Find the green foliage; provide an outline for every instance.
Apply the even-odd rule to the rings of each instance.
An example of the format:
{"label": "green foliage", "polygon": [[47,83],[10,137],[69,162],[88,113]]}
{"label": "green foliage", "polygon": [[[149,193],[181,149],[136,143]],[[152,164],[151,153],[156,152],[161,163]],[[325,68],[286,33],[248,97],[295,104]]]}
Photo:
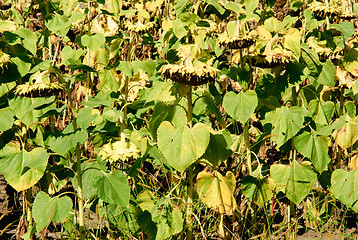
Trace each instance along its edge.
{"label": "green foliage", "polygon": [[209,130],[204,124],[198,123],[192,128],[185,126],[176,129],[170,122],[164,121],[159,127],[157,132],[158,134],[158,144],[159,148],[168,162],[173,168],[182,172],[204,154],[209,144],[210,139],[210,135]]}
{"label": "green foliage", "polygon": [[[284,237],[294,238],[297,220],[304,219],[305,228],[318,228],[330,222],[339,209],[338,201],[357,213],[354,179],[357,169],[358,123],[356,115],[358,86],[358,47],[356,23],[357,3],[352,2],[292,0],[282,8],[277,1],[221,1],[215,0],[89,1],[66,1],[5,1],[0,19],[0,171],[7,183],[23,194],[21,221],[27,232],[22,238],[30,239],[37,232],[53,231],[52,221],[65,230],[68,238],[84,239],[88,236],[101,239],[104,231],[114,238],[162,239],[191,238],[199,234],[208,239],[239,239]],[[94,212],[107,226],[90,229],[84,210]],[[295,205],[304,201],[306,206],[298,211],[294,215]],[[73,201],[67,196],[74,186]],[[288,206],[290,211],[287,217],[283,215]]]}

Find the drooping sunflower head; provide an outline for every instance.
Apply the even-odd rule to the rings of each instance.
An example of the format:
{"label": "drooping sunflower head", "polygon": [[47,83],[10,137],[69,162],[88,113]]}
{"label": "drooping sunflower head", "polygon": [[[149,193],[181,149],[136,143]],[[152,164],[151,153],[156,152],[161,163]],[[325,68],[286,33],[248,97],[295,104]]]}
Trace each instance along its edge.
{"label": "drooping sunflower head", "polygon": [[140,155],[140,149],[136,148],[138,147],[130,141],[128,141],[125,139],[120,139],[122,140],[111,142],[110,142],[102,146],[99,155],[102,159],[112,163],[120,161],[126,161],[132,159],[137,159]]}
{"label": "drooping sunflower head", "polygon": [[10,55],[7,54],[0,50],[0,67],[3,71],[5,67],[6,68],[8,64],[11,60],[10,59]]}
{"label": "drooping sunflower head", "polygon": [[312,11],[316,17],[321,18],[329,17],[330,18],[340,15],[341,10],[340,9],[338,6],[331,6],[321,2],[315,1],[314,1],[308,5],[308,9],[312,10]]}
{"label": "drooping sunflower head", "polygon": [[225,32],[221,34],[220,34],[218,38],[218,43],[221,45],[225,46],[226,48],[233,49],[241,49],[246,48],[254,44],[255,42],[255,35],[250,33],[246,35],[242,35],[230,36]]}
{"label": "drooping sunflower head", "polygon": [[36,76],[35,83],[29,82],[17,86],[15,91],[19,96],[24,97],[43,97],[56,96],[60,94],[60,93],[64,91],[64,85],[57,82],[44,81],[44,77],[41,73],[37,75]]}
{"label": "drooping sunflower head", "polygon": [[198,48],[192,44],[186,44],[188,45],[183,45],[178,48],[178,55],[180,59],[179,64],[171,64],[163,65],[159,71],[166,78],[185,85],[196,86],[204,84],[209,82],[213,82],[219,70],[212,66],[212,59],[210,55],[207,51]]}

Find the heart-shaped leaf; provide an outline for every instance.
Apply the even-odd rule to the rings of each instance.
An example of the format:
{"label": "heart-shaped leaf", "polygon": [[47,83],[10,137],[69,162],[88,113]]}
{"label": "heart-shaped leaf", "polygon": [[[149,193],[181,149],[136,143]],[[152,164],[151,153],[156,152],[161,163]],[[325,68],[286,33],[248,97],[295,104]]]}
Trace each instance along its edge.
{"label": "heart-shaped leaf", "polygon": [[98,181],[94,184],[94,188],[95,188],[98,195],[102,200],[108,203],[115,204],[119,206],[125,207],[128,205],[130,196],[130,188],[127,181],[126,177],[120,170],[115,170],[109,174],[102,171],[103,175],[100,178],[97,176]]}
{"label": "heart-shaped leaf", "polygon": [[244,93],[242,91],[237,94],[233,93],[235,92],[230,92],[225,95],[223,101],[223,106],[227,113],[236,120],[239,121],[244,124],[250,117],[254,112],[258,104],[258,100],[257,97],[256,92],[252,90],[249,90]]}
{"label": "heart-shaped leaf", "polygon": [[333,87],[335,86],[336,70],[335,66],[334,65],[331,60],[327,60],[326,62],[322,64],[322,69],[317,79],[318,83],[328,86]]}
{"label": "heart-shaped leaf", "polygon": [[158,145],[160,150],[170,165],[175,169],[181,172],[185,171],[186,168],[192,164],[199,158],[203,155],[209,143],[210,139],[210,134],[208,128],[204,124],[200,123],[196,124],[192,129],[186,126],[183,126],[177,129],[170,123],[165,120],[159,127],[157,132],[158,140]]}
{"label": "heart-shaped leaf", "polygon": [[309,193],[311,188],[313,187],[317,180],[317,176],[310,166],[297,163],[299,162],[294,161],[291,165],[275,164],[271,166],[270,170],[270,174],[272,178],[275,182],[278,189],[285,193],[288,199],[295,203],[295,204],[299,204]]}
{"label": "heart-shaped leaf", "polygon": [[296,135],[302,126],[304,121],[304,113],[302,108],[296,106],[289,108],[285,106],[279,108],[274,111],[267,113],[265,117],[264,123],[271,123],[273,127],[272,134],[274,135],[273,139],[277,141],[277,147],[281,146],[285,143],[291,138]]}
{"label": "heart-shaped leaf", "polygon": [[48,146],[49,146],[51,150],[61,155],[65,155],[68,151],[75,147],[76,147],[77,143],[81,144],[85,142],[87,138],[87,133],[86,131],[81,129],[74,132],[68,134],[64,134],[60,133],[49,137],[46,142]]}
{"label": "heart-shaped leaf", "polygon": [[0,152],[0,172],[4,175],[5,179],[15,190],[20,191],[25,190],[31,187],[37,183],[42,177],[45,171],[48,161],[49,155],[44,149],[40,148],[34,148],[32,151],[28,152],[24,150],[20,150],[19,146],[12,143],[8,143]]}
{"label": "heart-shaped leaf", "polygon": [[200,199],[209,207],[214,209],[218,209],[220,213],[225,214],[232,214],[235,209],[236,209],[237,205],[235,198],[233,194],[235,190],[236,184],[236,180],[234,175],[231,171],[227,172],[226,176],[224,177],[217,171],[213,174],[203,171],[198,174],[197,179],[197,189]]}
{"label": "heart-shaped leaf", "polygon": [[33,211],[33,215],[36,225],[37,232],[39,232],[45,227],[52,221],[56,222],[56,223],[64,221],[69,214],[72,209],[72,201],[69,197],[65,196],[60,198],[61,197],[56,197],[52,198],[48,196],[45,192],[39,192],[36,196],[32,209]]}
{"label": "heart-shaped leaf", "polygon": [[104,45],[106,40],[104,35],[99,33],[95,33],[97,34],[89,35],[91,36],[87,35],[82,36],[81,41],[82,44],[90,49],[90,50],[95,51]]}
{"label": "heart-shaped leaf", "polygon": [[311,160],[313,164],[318,172],[322,172],[326,167],[330,161],[331,160],[328,154],[328,148],[329,138],[324,136],[319,136],[315,133],[317,132],[307,133],[309,132],[304,132],[304,133],[298,136],[294,139],[296,149],[303,155]]}
{"label": "heart-shaped leaf", "polygon": [[342,169],[337,169],[333,172],[331,180],[332,187],[331,189],[333,196],[344,204],[349,207],[355,211],[358,211],[358,201],[357,203],[358,195],[358,171],[354,171],[348,172]]}
{"label": "heart-shaped leaf", "polygon": [[266,179],[261,176],[256,177],[249,175],[243,178],[241,182],[241,188],[243,192],[243,193],[249,200],[254,202],[255,203],[260,207],[262,207],[264,203],[265,203],[271,199],[273,195],[273,190],[275,186],[274,181],[270,178]]}

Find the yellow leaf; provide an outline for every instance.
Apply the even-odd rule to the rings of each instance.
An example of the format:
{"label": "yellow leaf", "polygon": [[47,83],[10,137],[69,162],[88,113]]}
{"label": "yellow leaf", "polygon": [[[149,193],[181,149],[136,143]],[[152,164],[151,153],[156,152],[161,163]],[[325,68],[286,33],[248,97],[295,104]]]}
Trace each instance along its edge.
{"label": "yellow leaf", "polygon": [[358,152],[355,152],[352,156],[349,161],[348,166],[351,170],[358,170]]}
{"label": "yellow leaf", "polygon": [[332,136],[333,138],[340,147],[345,150],[352,146],[358,139],[358,125],[357,120],[356,118],[352,119],[347,115],[345,119],[345,124],[341,129],[337,129],[333,132]]}
{"label": "yellow leaf", "polygon": [[237,204],[233,193],[235,189],[236,185],[236,180],[234,175],[232,172],[228,172],[224,178],[219,172],[210,173],[203,171],[198,174],[197,179],[197,190],[200,198],[207,206],[211,208],[216,209],[222,214],[227,214],[231,215],[236,208]]}

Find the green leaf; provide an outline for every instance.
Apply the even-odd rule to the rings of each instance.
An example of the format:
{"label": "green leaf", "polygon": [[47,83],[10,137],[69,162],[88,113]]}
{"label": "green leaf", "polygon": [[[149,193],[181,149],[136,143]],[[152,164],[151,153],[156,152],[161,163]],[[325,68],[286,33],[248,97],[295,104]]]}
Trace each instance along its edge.
{"label": "green leaf", "polygon": [[30,62],[26,62],[17,57],[12,57],[11,59],[11,63],[12,61],[17,67],[17,69],[19,73],[22,76],[20,77],[24,77],[29,71],[31,67],[31,63]]}
{"label": "green leaf", "polygon": [[36,55],[37,47],[37,35],[29,29],[25,28],[20,28],[20,29],[16,31],[16,34],[21,37],[22,46],[29,51],[35,56]]}
{"label": "green leaf", "polygon": [[117,78],[116,77],[116,72],[114,68],[110,68],[112,69],[105,69],[100,71],[99,73],[99,77],[100,83],[98,87],[103,90],[110,90],[114,92],[118,91],[120,88],[120,84]]}
{"label": "green leaf", "polygon": [[317,99],[314,99],[309,102],[309,114],[311,115],[315,122],[324,125],[328,125],[335,112],[335,105],[332,101],[328,101],[322,102]]}
{"label": "green leaf", "polygon": [[10,100],[9,103],[11,109],[15,114],[16,117],[20,120],[26,125],[29,126],[34,123],[40,123],[47,118],[45,118],[40,117],[45,113],[49,111],[56,109],[55,99],[54,97],[50,97],[48,98],[18,98]]}
{"label": "green leaf", "polygon": [[346,42],[353,34],[354,32],[354,27],[353,23],[352,23],[348,21],[344,21],[338,24],[331,24],[330,27],[335,29],[341,32]]}
{"label": "green leaf", "polygon": [[222,214],[227,214],[231,215],[236,208],[237,204],[235,198],[233,194],[236,186],[236,181],[235,177],[233,173],[229,171],[224,178],[220,173],[216,171],[213,174],[203,171],[198,174],[197,179],[197,191],[201,200],[209,207],[219,211]]}
{"label": "green leaf", "polygon": [[222,15],[225,13],[225,9],[219,4],[217,0],[206,0],[207,3],[211,5]]}
{"label": "green leaf", "polygon": [[328,148],[329,138],[322,136],[318,136],[316,132],[309,133],[305,132],[295,137],[294,141],[296,149],[304,156],[311,160],[315,168],[318,172],[322,172],[327,166],[331,160],[328,154]]}
{"label": "green leaf", "polygon": [[302,164],[297,163],[299,162],[294,161],[291,165],[275,164],[271,166],[270,171],[271,178],[275,181],[277,189],[285,193],[286,197],[294,203],[299,204],[309,193],[311,188],[313,187],[317,180],[317,177],[315,173],[311,168],[312,167]]}
{"label": "green leaf", "polygon": [[273,195],[274,184],[271,179],[271,183],[268,179],[265,179],[261,177],[256,177],[249,175],[244,177],[241,181],[241,187],[242,191],[246,198],[247,198],[251,201],[252,201],[260,207],[262,207],[264,203],[265,203],[271,199]]}
{"label": "green leaf", "polygon": [[[86,199],[90,199],[97,196],[97,190],[93,187],[98,181],[100,179],[104,176],[103,175],[101,171],[105,171],[106,169],[105,165],[99,162],[94,162],[90,164],[85,164],[83,167],[82,183],[83,185],[83,195]],[[74,181],[77,185],[77,178],[73,178]]]}
{"label": "green leaf", "polygon": [[83,144],[87,139],[87,134],[86,130],[81,129],[74,132],[68,134],[64,134],[61,132],[52,135],[47,138],[46,143],[52,151],[61,155],[65,155],[68,151],[76,147],[77,143]]}
{"label": "green leaf", "polygon": [[46,169],[47,164],[49,155],[44,149],[40,148],[35,148],[29,152],[25,150],[20,150],[19,146],[12,143],[8,143],[0,152],[0,172],[4,175],[5,179],[12,187],[18,191],[26,190],[36,184],[42,177]]}
{"label": "green leaf", "polygon": [[259,3],[259,0],[245,0],[244,2],[244,6],[247,12],[248,13],[252,13],[257,7]]}
{"label": "green leaf", "polygon": [[94,188],[95,188],[99,198],[108,203],[115,204],[119,206],[125,207],[129,204],[130,192],[130,188],[128,184],[126,176],[122,172],[118,170],[114,170],[113,172],[109,173],[102,172],[102,177],[98,179],[98,181],[94,184]]}
{"label": "green leaf", "polygon": [[176,36],[179,40],[185,36],[187,35],[187,30],[186,30],[184,25],[182,21],[180,19],[176,19],[173,23],[172,28],[173,26],[173,31]]}
{"label": "green leaf", "polygon": [[229,132],[224,130],[223,131],[217,132],[213,134],[211,132],[210,136],[210,140],[209,145],[206,150],[206,151],[202,157],[202,158],[207,160],[212,164],[215,166],[219,165],[222,161],[224,161],[230,157],[232,153],[230,149],[232,142],[231,136]]}
{"label": "green leaf", "polygon": [[196,124],[192,129],[186,126],[183,126],[177,129],[173,127],[171,123],[164,121],[159,127],[157,132],[158,140],[158,145],[160,150],[170,165],[178,171],[182,172],[204,154],[208,146],[210,139],[210,134],[208,128],[204,124],[200,123]]}
{"label": "green leaf", "polygon": [[300,56],[300,49],[301,51],[300,45],[301,35],[299,30],[295,28],[290,28],[284,36],[283,42],[285,48],[289,49],[294,52],[297,58],[297,60]]}
{"label": "green leaf", "polygon": [[301,54],[303,62],[304,62],[310,71],[312,76],[318,76],[320,72],[321,64],[319,60],[318,54],[315,51],[311,50],[307,44],[301,44]]}
{"label": "green leaf", "polygon": [[10,107],[5,107],[7,108],[0,109],[0,120],[1,118],[0,125],[0,132],[6,131],[7,130],[11,128],[14,122],[14,113],[11,109]]}
{"label": "green leaf", "polygon": [[203,101],[207,106],[207,107],[215,116],[222,127],[226,128],[226,124],[225,120],[222,115],[222,114],[216,104],[214,100],[209,92],[205,91],[203,94]]}
{"label": "green leaf", "polygon": [[336,169],[333,173],[331,179],[331,185],[332,185],[331,189],[333,196],[344,204],[348,207],[357,212],[358,210],[358,200],[357,202],[358,196],[358,171],[354,171],[348,172],[342,169]]}
{"label": "green leaf", "polygon": [[100,33],[95,33],[97,34],[89,35],[85,35],[81,37],[81,41],[82,45],[88,47],[90,50],[95,51],[100,48],[104,45],[106,40],[104,35]]}
{"label": "green leaf", "polygon": [[53,18],[49,19],[45,22],[45,24],[49,30],[58,35],[61,36],[65,37],[71,25],[71,23],[67,17],[63,15],[60,15],[56,14]]}
{"label": "green leaf", "polygon": [[155,81],[157,82],[154,82],[152,87],[149,89],[147,90],[149,91],[148,96],[146,100],[146,102],[157,101],[161,101],[167,103],[171,103],[176,99],[174,95],[172,95],[172,89],[173,85],[169,81],[163,82]]}
{"label": "green leaf", "polygon": [[277,142],[277,147],[281,146],[298,133],[302,126],[304,121],[304,113],[302,108],[296,106],[289,108],[287,106],[283,106],[273,111],[267,113],[265,117],[264,124],[268,123],[272,124],[273,129],[272,131],[273,137],[271,138]]}
{"label": "green leaf", "polygon": [[69,214],[72,210],[72,201],[69,197],[65,196],[60,198],[61,197],[56,197],[52,198],[48,196],[45,192],[39,192],[36,196],[32,207],[33,215],[36,225],[37,232],[39,232],[45,227],[50,224],[51,220],[57,223],[64,221]]}
{"label": "green leaf", "polygon": [[249,90],[244,93],[242,91],[237,94],[233,93],[235,92],[230,92],[225,95],[223,101],[223,106],[227,113],[237,121],[239,121],[244,124],[250,117],[254,112],[258,104],[258,99],[255,91],[251,90]]}
{"label": "green leaf", "polygon": [[322,63],[322,70],[317,79],[318,83],[328,86],[333,87],[335,86],[335,82],[336,70],[331,60],[327,60],[323,65]]}

